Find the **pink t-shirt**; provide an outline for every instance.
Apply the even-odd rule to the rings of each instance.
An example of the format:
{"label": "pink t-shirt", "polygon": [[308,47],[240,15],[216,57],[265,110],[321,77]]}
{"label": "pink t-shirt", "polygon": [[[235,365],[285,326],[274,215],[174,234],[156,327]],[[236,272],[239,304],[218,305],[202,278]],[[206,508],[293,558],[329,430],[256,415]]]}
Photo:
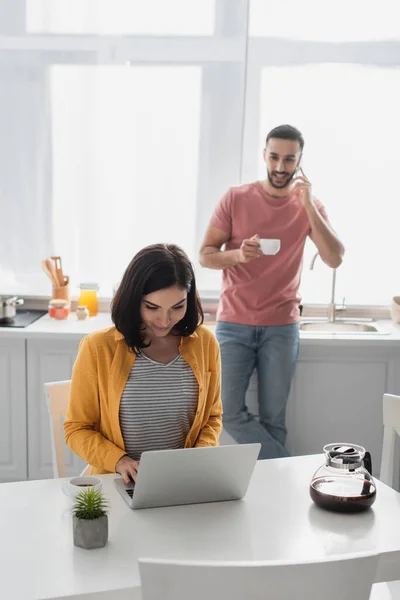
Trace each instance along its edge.
{"label": "pink t-shirt", "polygon": [[[282,198],[274,198],[267,194],[261,183],[257,182],[229,189],[217,206],[211,219],[211,225],[229,234],[226,250],[239,248],[243,240],[258,234],[260,238],[281,239],[280,251],[275,255],[264,255],[247,263],[241,263],[223,270],[222,292],[217,315],[218,320],[242,324],[263,326],[288,324],[298,321],[300,297],[298,293],[301,275],[304,245],[307,237],[311,231],[310,224],[304,208],[293,194]],[[328,221],[324,206],[314,198],[315,205],[324,219]]]}

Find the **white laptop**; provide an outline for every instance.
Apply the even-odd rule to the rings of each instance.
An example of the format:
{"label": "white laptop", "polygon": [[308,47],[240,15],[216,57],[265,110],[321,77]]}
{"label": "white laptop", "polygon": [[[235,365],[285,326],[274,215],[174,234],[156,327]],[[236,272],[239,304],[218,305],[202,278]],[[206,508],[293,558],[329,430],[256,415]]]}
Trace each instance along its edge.
{"label": "white laptop", "polygon": [[259,443],[243,444],[144,452],[141,457],[136,483],[125,484],[122,478],[116,478],[114,482],[122,497],[132,509],[138,509],[222,501],[237,500],[243,498],[246,493],[261,447]]}

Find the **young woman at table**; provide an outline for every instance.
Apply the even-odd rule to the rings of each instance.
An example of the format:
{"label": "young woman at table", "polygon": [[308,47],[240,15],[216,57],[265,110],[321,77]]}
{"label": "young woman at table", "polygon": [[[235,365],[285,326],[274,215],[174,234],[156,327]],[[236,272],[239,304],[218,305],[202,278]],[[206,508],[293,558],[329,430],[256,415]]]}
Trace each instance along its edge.
{"label": "young woman at table", "polygon": [[176,245],[158,244],[143,249],[133,259],[127,268],[112,304],[113,327],[92,333],[82,340],[73,370],[68,410],[64,426],[66,444],[78,455],[90,464],[92,474],[118,472],[128,484],[130,477],[135,481],[141,455],[143,451],[217,445],[222,425],[222,408],[220,396],[220,356],[218,343],[212,332],[203,325],[203,314],[196,286],[193,268],[186,254]]}

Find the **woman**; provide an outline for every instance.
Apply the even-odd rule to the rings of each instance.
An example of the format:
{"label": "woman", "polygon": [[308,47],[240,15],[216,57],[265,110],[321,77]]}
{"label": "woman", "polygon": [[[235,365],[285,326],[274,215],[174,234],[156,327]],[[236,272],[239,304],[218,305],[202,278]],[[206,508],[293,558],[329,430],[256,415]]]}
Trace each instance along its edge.
{"label": "woman", "polygon": [[203,315],[192,266],[186,255],[178,246],[158,244],[143,249],[135,256],[126,270],[112,305],[112,320],[115,326],[105,330],[94,332],[82,340],[73,370],[68,410],[64,426],[66,444],[77,454],[90,464],[92,474],[119,472],[127,484],[131,478],[135,481],[142,451],[217,445],[222,425],[222,406],[220,396],[220,357],[218,344],[213,334],[202,325]]}

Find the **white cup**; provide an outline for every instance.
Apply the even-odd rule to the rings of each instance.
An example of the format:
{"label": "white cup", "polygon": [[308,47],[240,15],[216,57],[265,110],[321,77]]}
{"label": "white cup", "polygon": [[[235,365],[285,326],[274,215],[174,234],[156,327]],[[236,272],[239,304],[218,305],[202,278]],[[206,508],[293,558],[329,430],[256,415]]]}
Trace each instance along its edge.
{"label": "white cup", "polygon": [[65,494],[70,497],[74,498],[82,491],[89,488],[94,489],[101,491],[102,487],[102,481],[100,478],[92,476],[79,476],[63,481],[62,487]]}
{"label": "white cup", "polygon": [[263,254],[268,255],[274,255],[278,253],[280,249],[280,245],[281,245],[280,239],[260,239],[260,246],[263,253]]}

